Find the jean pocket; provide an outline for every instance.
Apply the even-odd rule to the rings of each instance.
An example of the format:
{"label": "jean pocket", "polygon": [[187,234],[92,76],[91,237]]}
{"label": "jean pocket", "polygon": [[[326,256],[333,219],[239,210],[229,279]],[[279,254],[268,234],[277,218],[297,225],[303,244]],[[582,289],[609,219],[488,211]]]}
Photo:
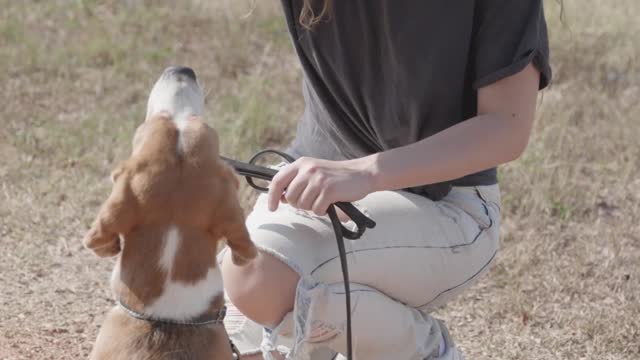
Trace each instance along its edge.
{"label": "jean pocket", "polygon": [[481,230],[485,230],[493,226],[494,222],[494,211],[483,197],[477,187],[465,187],[463,188],[456,188],[443,200],[456,207],[470,217],[478,226]]}
{"label": "jean pocket", "polygon": [[495,186],[489,186],[491,187],[483,186],[476,187],[476,195],[480,198],[484,205],[485,211],[492,223],[492,226],[499,225],[500,221],[501,211],[501,204],[499,188],[496,184]]}

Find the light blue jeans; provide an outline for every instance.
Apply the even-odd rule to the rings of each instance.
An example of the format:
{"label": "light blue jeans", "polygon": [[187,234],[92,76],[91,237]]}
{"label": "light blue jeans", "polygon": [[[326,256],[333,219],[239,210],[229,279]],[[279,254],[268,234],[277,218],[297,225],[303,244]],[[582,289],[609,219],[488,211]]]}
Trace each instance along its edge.
{"label": "light blue jeans", "polygon": [[[470,187],[456,187],[442,200],[435,202],[417,195],[401,191],[387,191],[372,193],[355,205],[377,222],[376,228],[367,230],[361,239],[353,241],[346,240],[351,285],[354,358],[365,360],[400,360],[437,358],[441,338],[448,335],[442,323],[428,314],[465,290],[486,273],[496,258],[499,240],[500,193],[498,185]],[[246,319],[230,303],[226,325],[231,338],[244,354],[260,352],[267,353],[277,348],[289,353],[288,358],[328,360],[335,354],[346,352],[345,300],[341,269],[332,227],[328,219],[283,205],[275,212],[268,212],[266,195],[261,195],[246,221],[253,240],[261,251],[271,254],[295,270],[300,276],[294,308],[275,329],[267,329]],[[317,355],[322,348],[331,350],[325,355]]]}

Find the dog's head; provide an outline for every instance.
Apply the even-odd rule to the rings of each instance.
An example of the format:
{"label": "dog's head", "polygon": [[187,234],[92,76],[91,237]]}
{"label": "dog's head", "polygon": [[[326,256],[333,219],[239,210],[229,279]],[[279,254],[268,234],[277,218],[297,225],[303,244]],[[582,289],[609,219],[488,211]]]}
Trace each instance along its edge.
{"label": "dog's head", "polygon": [[146,119],[150,119],[152,116],[161,112],[168,112],[175,119],[191,116],[202,116],[204,105],[204,97],[203,92],[199,84],[195,73],[191,68],[178,66],[166,68],[153,87],[148,100]]}
{"label": "dog's head", "polygon": [[[180,136],[179,141],[184,140],[185,131],[189,124],[193,124],[195,120],[202,121],[204,102],[204,97],[202,89],[198,82],[195,72],[191,68],[180,66],[173,66],[165,69],[154,85],[149,95],[145,120],[136,130],[133,140],[133,154],[138,153],[145,139],[155,136],[150,132],[158,131],[157,120],[169,120],[177,129]],[[213,137],[216,137],[215,151],[217,152],[217,136],[214,131]],[[178,147],[185,144],[177,143]]]}
{"label": "dog's head", "polygon": [[[212,239],[212,246],[217,247],[218,240],[225,238],[239,261],[247,260],[255,256],[255,249],[247,234],[237,197],[238,182],[231,169],[218,158],[219,147],[217,133],[202,120],[204,101],[203,92],[192,69],[185,67],[169,67],[162,74],[153,87],[149,97],[145,121],[137,128],[133,141],[133,149],[131,157],[118,166],[112,174],[113,188],[111,195],[103,205],[93,225],[84,240],[84,245],[100,256],[115,256],[121,252],[120,236],[124,236],[126,241],[147,238],[137,233],[148,228],[152,233],[159,228],[177,227],[208,234]],[[132,231],[138,235],[126,238]]]}

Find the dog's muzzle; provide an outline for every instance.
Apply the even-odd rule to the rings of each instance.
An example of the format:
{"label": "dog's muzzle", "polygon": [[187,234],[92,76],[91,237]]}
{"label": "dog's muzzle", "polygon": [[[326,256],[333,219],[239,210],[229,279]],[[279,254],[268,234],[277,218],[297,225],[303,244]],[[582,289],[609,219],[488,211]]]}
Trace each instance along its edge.
{"label": "dog's muzzle", "polygon": [[181,66],[173,66],[166,68],[163,73],[163,76],[175,76],[173,75],[183,76],[190,79],[195,82],[196,81],[197,81],[196,75],[193,69],[189,67]]}
{"label": "dog's muzzle", "polygon": [[189,67],[183,66],[172,66],[165,69],[153,87],[149,96],[147,111],[147,119],[160,112],[164,111],[168,112],[177,120],[186,116],[202,116],[204,107],[204,95],[202,89],[199,84],[194,70]]}

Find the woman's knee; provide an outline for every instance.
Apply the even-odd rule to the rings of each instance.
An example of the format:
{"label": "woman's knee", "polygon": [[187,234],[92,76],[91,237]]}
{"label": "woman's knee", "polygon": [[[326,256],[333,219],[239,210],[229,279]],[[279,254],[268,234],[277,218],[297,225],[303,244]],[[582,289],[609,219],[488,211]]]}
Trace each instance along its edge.
{"label": "woman's knee", "polygon": [[267,326],[276,326],[285,315],[293,309],[296,289],[299,277],[295,271],[285,264],[271,255],[262,252],[250,263],[244,266],[235,266],[231,260],[230,251],[224,255],[221,268],[226,293],[231,302],[246,316],[257,323]]}

